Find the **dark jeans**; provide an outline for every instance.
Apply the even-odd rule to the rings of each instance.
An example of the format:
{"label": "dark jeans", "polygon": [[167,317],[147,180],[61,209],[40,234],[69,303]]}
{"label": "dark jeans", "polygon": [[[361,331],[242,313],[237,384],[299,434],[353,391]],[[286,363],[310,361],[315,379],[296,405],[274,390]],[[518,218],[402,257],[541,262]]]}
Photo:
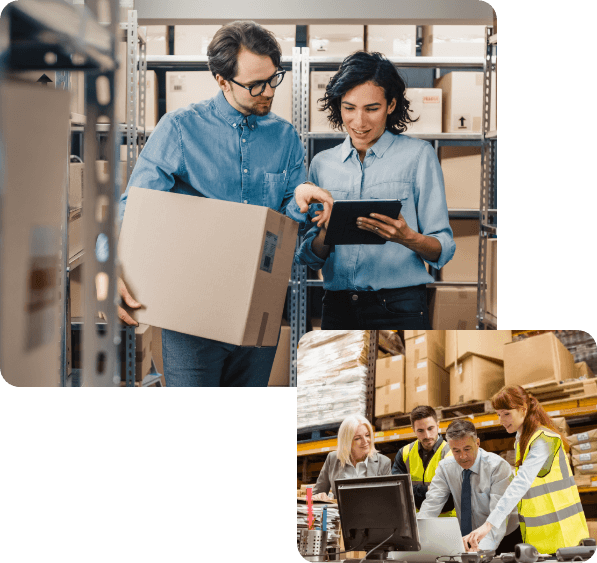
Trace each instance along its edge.
{"label": "dark jeans", "polygon": [[252,387],[267,386],[276,351],[278,346],[258,348],[238,346],[164,329],[162,329],[162,348],[164,369],[167,386],[194,387],[212,386],[229,387]]}
{"label": "dark jeans", "polygon": [[321,328],[325,330],[378,329],[431,329],[427,304],[427,293],[425,285],[396,289],[383,289],[376,291],[330,291],[326,290],[323,299],[322,323]]}

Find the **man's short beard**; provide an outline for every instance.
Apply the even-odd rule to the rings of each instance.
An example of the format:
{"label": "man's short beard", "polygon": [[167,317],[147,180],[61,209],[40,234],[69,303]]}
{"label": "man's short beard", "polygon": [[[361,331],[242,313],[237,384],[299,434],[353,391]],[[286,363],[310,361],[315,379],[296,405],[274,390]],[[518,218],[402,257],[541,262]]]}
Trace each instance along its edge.
{"label": "man's short beard", "polygon": [[272,107],[271,101],[273,97],[267,99],[270,100],[270,104],[264,109],[256,105],[251,107],[252,106],[247,106],[241,103],[236,97],[232,88],[230,91],[234,100],[239,107],[250,115],[263,116],[267,115],[271,110],[271,105]]}

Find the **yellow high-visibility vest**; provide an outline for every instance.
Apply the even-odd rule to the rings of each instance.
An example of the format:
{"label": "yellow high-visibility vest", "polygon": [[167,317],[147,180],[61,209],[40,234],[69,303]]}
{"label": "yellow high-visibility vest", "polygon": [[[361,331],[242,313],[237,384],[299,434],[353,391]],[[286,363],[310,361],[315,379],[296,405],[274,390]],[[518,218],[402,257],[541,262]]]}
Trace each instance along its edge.
{"label": "yellow high-visibility vest", "polygon": [[[438,448],[429,462],[426,468],[424,468],[423,462],[419,454],[418,440],[408,445],[403,448],[403,460],[410,475],[413,484],[430,484],[434,476],[440,461],[448,455],[452,455],[449,447],[446,441],[442,439],[442,443]],[[454,510],[440,514],[441,517],[456,517],[456,510]]]}
{"label": "yellow high-visibility vest", "polygon": [[[560,436],[547,428],[540,427],[531,437],[522,458],[523,464],[534,441],[541,436],[547,440],[551,450],[549,457],[529,489],[519,502],[518,507],[521,533],[524,542],[533,545],[540,553],[553,554],[560,548],[577,546],[582,539],[590,537],[578,491]],[[518,440],[515,445],[517,462],[520,458],[520,448]]]}

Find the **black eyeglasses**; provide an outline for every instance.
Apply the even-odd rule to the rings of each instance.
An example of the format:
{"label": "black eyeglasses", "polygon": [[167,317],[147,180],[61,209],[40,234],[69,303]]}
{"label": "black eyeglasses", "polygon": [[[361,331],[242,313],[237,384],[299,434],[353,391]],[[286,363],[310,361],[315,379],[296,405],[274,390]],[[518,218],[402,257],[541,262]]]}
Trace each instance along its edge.
{"label": "black eyeglasses", "polygon": [[250,91],[251,96],[256,97],[262,94],[265,90],[267,83],[273,89],[280,85],[283,80],[286,70],[279,70],[278,72],[268,79],[263,81],[259,81],[250,86],[246,86],[237,82],[233,79],[228,79],[232,82]]}

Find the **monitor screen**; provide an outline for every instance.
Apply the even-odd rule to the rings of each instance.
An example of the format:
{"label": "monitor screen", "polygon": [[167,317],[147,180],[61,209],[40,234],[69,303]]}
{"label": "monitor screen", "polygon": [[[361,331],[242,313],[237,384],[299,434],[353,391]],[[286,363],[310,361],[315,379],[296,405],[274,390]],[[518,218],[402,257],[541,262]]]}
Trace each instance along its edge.
{"label": "monitor screen", "polygon": [[337,490],[339,511],[345,547],[346,551],[369,551],[382,543],[377,551],[417,551],[421,549],[419,539],[414,498],[409,474],[346,479],[335,480]]}

